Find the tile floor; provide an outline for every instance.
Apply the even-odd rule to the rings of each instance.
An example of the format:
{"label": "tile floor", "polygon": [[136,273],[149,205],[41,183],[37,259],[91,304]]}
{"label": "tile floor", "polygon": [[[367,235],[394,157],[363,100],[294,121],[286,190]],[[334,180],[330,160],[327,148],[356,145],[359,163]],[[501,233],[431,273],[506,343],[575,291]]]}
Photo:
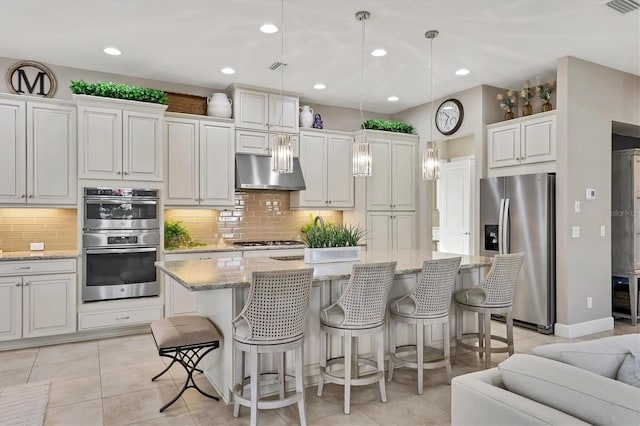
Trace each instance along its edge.
{"label": "tile floor", "polygon": [[[249,423],[249,411],[245,408],[237,419],[232,416],[232,407],[203,397],[193,389],[187,391],[181,399],[163,413],[159,413],[158,408],[173,396],[184,382],[182,367],[177,366],[154,383],[149,379],[164,368],[164,361],[158,356],[151,334],[138,335],[29,349],[0,352],[0,387],[30,382],[49,381],[52,386],[44,425],[241,425]],[[414,371],[403,369],[396,369],[393,382],[387,382],[388,404],[379,402],[378,387],[374,385],[352,389],[352,410],[350,416],[342,415],[342,386],[326,384],[323,398],[315,397],[316,387],[307,388],[306,399],[308,421],[310,425],[395,425],[450,424],[450,389],[443,369],[425,372],[425,391],[423,397],[416,394],[417,379]],[[515,352],[529,353],[535,346],[566,340],[555,336],[547,336],[515,327]],[[298,424],[297,409],[293,406],[277,410],[261,411],[259,424],[272,425]],[[453,375],[459,375],[481,369],[483,364],[475,354],[468,353],[459,357],[458,363],[453,366]],[[632,328],[627,320],[619,320],[614,330],[573,340],[586,340],[618,334],[639,333],[640,325]],[[206,390],[214,392],[206,380],[202,376],[197,381]],[[506,358],[506,354],[497,354],[492,357],[496,364]],[[504,325],[496,323],[493,330],[504,330]]]}

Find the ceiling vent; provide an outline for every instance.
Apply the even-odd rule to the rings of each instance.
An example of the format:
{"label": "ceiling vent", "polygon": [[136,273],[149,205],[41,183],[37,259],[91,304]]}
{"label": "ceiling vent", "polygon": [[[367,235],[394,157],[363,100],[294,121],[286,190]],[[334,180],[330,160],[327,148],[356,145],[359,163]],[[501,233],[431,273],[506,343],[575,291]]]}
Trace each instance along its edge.
{"label": "ceiling vent", "polygon": [[606,3],[607,6],[622,14],[626,14],[635,10],[640,9],[640,4],[634,0],[613,0]]}
{"label": "ceiling vent", "polygon": [[267,68],[273,71],[280,71],[284,69],[289,65],[278,61],[277,61],[273,63]]}

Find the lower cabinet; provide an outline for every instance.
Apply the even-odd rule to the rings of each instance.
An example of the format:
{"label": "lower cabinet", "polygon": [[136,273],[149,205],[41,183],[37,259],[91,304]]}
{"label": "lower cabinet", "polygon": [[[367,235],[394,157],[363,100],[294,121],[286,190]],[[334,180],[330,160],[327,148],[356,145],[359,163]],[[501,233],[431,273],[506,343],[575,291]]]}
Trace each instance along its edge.
{"label": "lower cabinet", "polygon": [[367,245],[367,250],[391,250],[414,249],[416,246],[415,235],[416,237],[416,221],[415,212],[369,212],[367,215],[367,234],[365,238]]}
{"label": "lower cabinet", "polygon": [[[0,341],[72,333],[76,332],[76,285],[75,260],[66,260],[62,261],[41,261],[43,265],[33,265],[37,262],[7,262],[0,265]],[[55,273],[66,269],[72,269],[70,273]],[[21,275],[8,276],[11,271],[15,273],[20,271]],[[51,272],[47,273],[47,266],[51,266]]]}

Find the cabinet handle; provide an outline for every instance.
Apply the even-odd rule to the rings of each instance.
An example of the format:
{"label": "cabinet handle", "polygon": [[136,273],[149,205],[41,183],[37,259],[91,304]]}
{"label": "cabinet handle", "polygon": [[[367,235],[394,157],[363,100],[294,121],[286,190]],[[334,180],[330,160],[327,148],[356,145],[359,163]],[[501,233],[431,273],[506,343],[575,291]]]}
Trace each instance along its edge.
{"label": "cabinet handle", "polygon": [[19,197],[22,199],[23,199],[27,196],[24,194],[23,194]]}
{"label": "cabinet handle", "polygon": [[121,175],[121,172],[119,171],[118,170],[117,175]]}
{"label": "cabinet handle", "polygon": [[24,267],[17,267],[14,269],[19,270],[30,270],[31,268],[31,266],[26,266]]}
{"label": "cabinet handle", "polygon": [[16,283],[15,286],[18,287],[22,286],[22,284],[20,283]]}
{"label": "cabinet handle", "polygon": [[125,172],[122,174],[126,175],[129,175],[129,172]]}
{"label": "cabinet handle", "polygon": [[33,199],[35,197],[31,194],[29,195],[28,196],[29,199]]}
{"label": "cabinet handle", "polygon": [[397,205],[393,205],[394,209],[396,206]]}
{"label": "cabinet handle", "polygon": [[330,204],[333,202],[330,200],[327,202]]}
{"label": "cabinet handle", "polygon": [[212,260],[212,257],[200,257],[199,260]]}
{"label": "cabinet handle", "polygon": [[117,317],[114,319],[119,320],[125,320],[130,319],[130,316],[125,316],[123,317]]}
{"label": "cabinet handle", "polygon": [[25,286],[25,287],[30,285],[30,282],[27,282],[22,285]]}

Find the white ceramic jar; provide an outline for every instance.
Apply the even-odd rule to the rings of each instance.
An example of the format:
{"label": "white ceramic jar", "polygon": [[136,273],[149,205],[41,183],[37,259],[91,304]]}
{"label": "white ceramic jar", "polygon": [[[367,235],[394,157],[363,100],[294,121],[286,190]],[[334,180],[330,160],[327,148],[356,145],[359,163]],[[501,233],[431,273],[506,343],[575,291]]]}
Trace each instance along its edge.
{"label": "white ceramic jar", "polygon": [[309,105],[304,105],[299,108],[300,112],[299,116],[300,126],[304,128],[312,128],[314,120],[313,110]]}
{"label": "white ceramic jar", "polygon": [[225,93],[213,93],[212,97],[207,98],[207,115],[216,117],[225,118],[231,118],[232,112],[232,100],[228,98]]}

